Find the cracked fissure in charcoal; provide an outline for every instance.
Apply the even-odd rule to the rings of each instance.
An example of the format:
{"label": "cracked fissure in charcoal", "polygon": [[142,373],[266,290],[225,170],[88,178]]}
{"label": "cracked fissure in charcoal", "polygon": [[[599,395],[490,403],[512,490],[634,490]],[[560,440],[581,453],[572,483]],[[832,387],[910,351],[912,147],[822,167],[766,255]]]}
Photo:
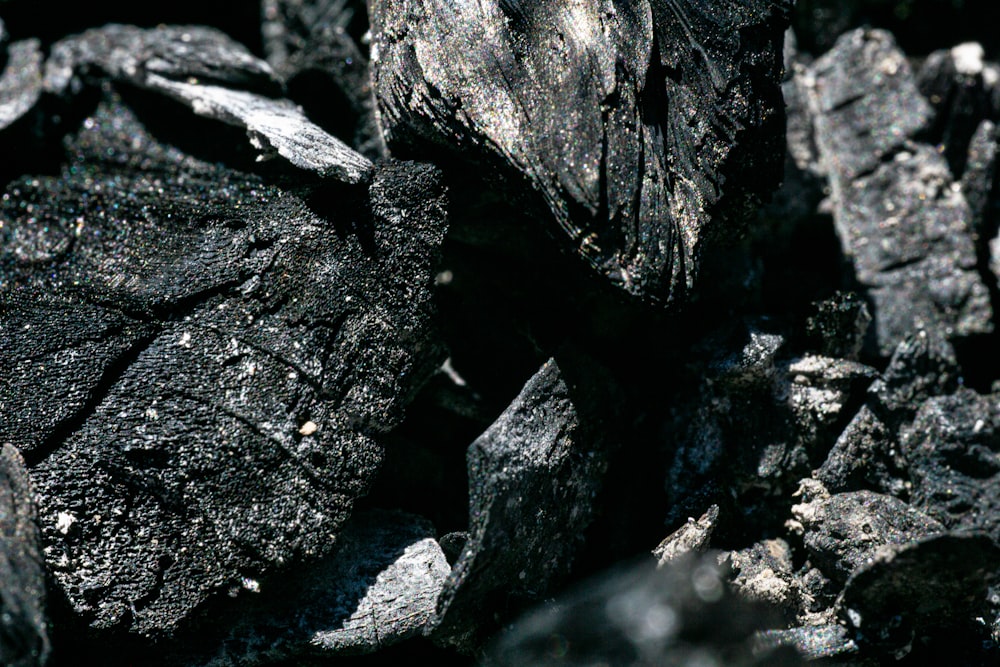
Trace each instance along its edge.
{"label": "cracked fissure in charcoal", "polygon": [[568,244],[602,274],[627,291],[658,302],[676,301],[692,288],[705,240],[736,236],[761,196],[775,188],[781,176],[784,120],[780,88],[781,50],[789,3],[779,0],[570,0],[488,0],[472,4],[440,0],[373,0],[369,6],[372,25],[372,79],[380,122],[390,145],[443,146],[525,180],[542,198]]}
{"label": "cracked fissure in charcoal", "polygon": [[443,192],[432,167],[392,161],[378,167],[365,200],[363,186],[326,186],[329,198],[355,189],[361,204],[338,206],[335,221],[316,214],[307,203],[324,192],[289,192],[250,175],[199,161],[154,141],[130,111],[117,103],[105,103],[68,145],[69,162],[58,177],[24,177],[10,184],[0,206],[0,368],[0,439],[23,450],[37,494],[46,565],[71,607],[95,628],[120,628],[143,634],[169,632],[213,592],[243,590],[274,568],[328,553],[356,498],[366,491],[383,453],[374,437],[399,423],[403,405],[427,371],[440,361],[429,335],[434,258],[444,233]]}

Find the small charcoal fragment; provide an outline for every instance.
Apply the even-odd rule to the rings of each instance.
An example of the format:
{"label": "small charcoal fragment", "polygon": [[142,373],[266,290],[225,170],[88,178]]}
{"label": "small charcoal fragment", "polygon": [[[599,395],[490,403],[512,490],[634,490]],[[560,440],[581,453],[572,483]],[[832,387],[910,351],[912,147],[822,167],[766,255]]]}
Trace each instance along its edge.
{"label": "small charcoal fragment", "polygon": [[1000,546],[983,534],[943,534],[900,546],[885,547],[874,554],[872,561],[859,568],[847,583],[838,606],[842,617],[854,632],[856,641],[870,650],[880,649],[901,658],[909,652],[917,641],[949,641],[955,630],[974,626],[985,609],[988,588],[998,580],[997,564],[1000,560]]}
{"label": "small charcoal fragment", "polygon": [[9,443],[0,446],[0,664],[10,667],[37,667],[45,664],[49,651],[49,643],[44,610],[45,592],[45,576],[36,520],[36,511],[30,482],[20,454]]}
{"label": "small charcoal fragment", "polygon": [[736,234],[763,195],[774,188],[781,176],[783,116],[780,91],[781,51],[789,4],[781,0],[726,1],[709,4],[671,0],[490,1],[458,4],[436,0],[380,0],[370,3],[373,39],[372,76],[381,124],[390,146],[436,146],[464,153],[459,159],[483,162],[535,190],[549,210],[566,243],[608,279],[628,292],[662,303],[680,299],[691,289],[706,241]]}
{"label": "small charcoal fragment", "polygon": [[[798,627],[785,630],[772,630],[762,633],[761,638],[766,645],[794,647],[805,659],[810,661],[824,658],[845,657],[858,653],[858,645],[851,639],[849,630],[838,622],[824,625]],[[859,667],[865,663],[858,663]]]}
{"label": "small charcoal fragment", "polygon": [[[431,334],[433,267],[445,229],[443,190],[433,167],[392,161],[379,166],[369,187],[347,193],[315,184],[297,193],[157,143],[129,109],[114,100],[104,103],[67,144],[68,162],[59,176],[25,177],[12,183],[1,205],[3,260],[0,266],[0,368],[0,436],[24,450],[36,490],[47,565],[71,608],[94,628],[115,628],[145,635],[168,633],[209,596],[276,569],[328,554],[357,497],[365,493],[383,455],[374,438],[402,422],[404,405],[442,360]],[[317,196],[342,196],[345,203],[331,220],[309,208]]]}
{"label": "small charcoal fragment", "polygon": [[718,505],[712,505],[697,521],[692,518],[666,538],[652,551],[657,560],[658,566],[663,566],[685,554],[692,552],[700,553],[707,550],[712,533],[718,520],[719,510]]}
{"label": "small charcoal fragment", "polygon": [[0,131],[6,129],[35,106],[42,92],[42,54],[38,40],[25,40],[6,45],[0,45],[0,50],[6,51],[6,58],[0,61]]}
{"label": "small charcoal fragment", "polygon": [[815,313],[807,319],[806,334],[822,355],[852,360],[857,360],[860,353],[872,319],[868,306],[860,296],[851,292],[840,292],[834,296],[815,305]]}
{"label": "small charcoal fragment", "polygon": [[1000,541],[1000,409],[996,395],[984,396],[963,388],[950,395],[932,398],[925,402],[901,442],[912,482],[911,502],[950,528],[983,530]]}
{"label": "small charcoal fragment", "polygon": [[758,605],[752,605],[727,591],[724,572],[718,566],[716,553],[700,556],[688,554],[659,569],[650,562],[608,573],[556,600],[554,604],[526,615],[500,636],[489,653],[486,664],[497,667],[581,667],[604,664],[625,667],[665,666],[694,667],[707,665],[791,667],[802,664],[795,650],[767,645],[754,634],[780,622]]}
{"label": "small charcoal fragment", "polygon": [[792,514],[803,533],[803,542],[813,563],[834,580],[844,582],[860,567],[869,562],[884,545],[905,544],[932,535],[945,533],[945,527],[919,510],[894,497],[867,491],[860,491],[829,495],[818,482],[807,480],[803,482],[806,501],[792,507]]}
{"label": "small charcoal fragment", "polygon": [[909,480],[906,463],[899,446],[900,431],[911,423],[921,406],[930,397],[950,394],[958,387],[960,371],[953,348],[942,335],[922,331],[901,342],[897,347],[886,370],[869,388],[867,401],[840,435],[823,464],[815,473],[815,477],[824,483],[832,493],[866,488],[898,496],[905,496]]}
{"label": "small charcoal fragment", "polygon": [[433,614],[437,597],[450,569],[442,551],[433,537],[433,528],[425,519],[397,512],[371,511],[353,515],[338,537],[336,551],[309,568],[283,572],[254,584],[259,594],[233,612],[239,617],[220,645],[221,650],[207,660],[192,660],[185,664],[209,667],[248,667],[309,657],[372,652],[419,633]]}
{"label": "small charcoal fragment", "polygon": [[280,89],[267,63],[256,58],[245,48],[216,30],[186,26],[163,26],[148,30],[128,26],[110,25],[58,42],[46,66],[45,87],[49,92],[64,93],[70,90],[74,76],[83,73],[124,81],[168,95],[191,107],[196,113],[247,129],[249,141],[262,153],[262,158],[279,155],[297,167],[355,184],[371,177],[372,165],[368,160],[308,120],[299,108],[290,102],[267,96]]}
{"label": "small charcoal fragment", "polygon": [[[667,427],[677,438],[665,485],[672,508],[669,520],[678,521],[677,512],[689,512],[688,503],[703,496],[714,497],[721,492],[747,494],[731,509],[745,522],[757,507],[748,500],[762,489],[773,493],[783,488],[792,493],[801,478],[809,475],[834,442],[851,406],[859,403],[865,387],[875,375],[875,370],[857,362],[810,355],[794,359],[782,358],[783,336],[751,330],[742,350],[713,361],[700,374],[703,379],[688,401],[673,406],[673,423]],[[709,349],[732,349],[732,341],[721,342],[713,338],[706,343]]]}
{"label": "small charcoal fragment", "polygon": [[617,419],[617,402],[609,388],[611,380],[594,366],[594,362],[568,352],[548,361],[525,385],[520,395],[468,451],[470,522],[469,536],[440,597],[432,638],[470,650],[496,629],[494,615],[519,601],[537,600],[566,576],[595,510],[594,501],[613,446],[617,445],[608,432]]}
{"label": "small charcoal fragment", "polygon": [[773,608],[780,609],[790,618],[794,618],[803,604],[803,593],[793,572],[792,551],[788,543],[781,539],[772,539],[758,542],[743,550],[731,552],[728,557],[728,561],[733,571],[731,582],[733,589],[747,600],[764,603]]}

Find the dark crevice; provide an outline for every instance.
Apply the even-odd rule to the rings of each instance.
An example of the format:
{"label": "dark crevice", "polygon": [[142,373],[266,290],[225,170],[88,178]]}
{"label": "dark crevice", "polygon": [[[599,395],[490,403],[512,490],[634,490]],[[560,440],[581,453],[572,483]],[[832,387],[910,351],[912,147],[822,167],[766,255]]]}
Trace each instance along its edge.
{"label": "dark crevice", "polygon": [[82,406],[72,415],[58,424],[46,439],[33,449],[24,452],[25,463],[30,468],[36,466],[53,453],[83,427],[86,422],[142,353],[150,346],[160,333],[159,329],[140,337],[106,367],[100,379]]}

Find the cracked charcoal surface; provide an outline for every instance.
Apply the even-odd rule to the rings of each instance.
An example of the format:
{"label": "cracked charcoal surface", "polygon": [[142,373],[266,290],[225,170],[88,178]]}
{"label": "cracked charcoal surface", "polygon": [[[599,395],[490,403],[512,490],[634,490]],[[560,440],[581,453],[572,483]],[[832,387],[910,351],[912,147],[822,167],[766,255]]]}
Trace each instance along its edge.
{"label": "cracked charcoal surface", "polygon": [[36,511],[31,485],[20,453],[11,444],[3,444],[0,450],[0,663],[12,667],[32,667],[45,664],[49,653],[49,640],[44,606],[45,600],[45,575],[36,518]]}
{"label": "cracked charcoal surface", "polygon": [[538,599],[565,577],[595,512],[595,501],[614,441],[612,429],[618,408],[607,377],[590,361],[567,351],[550,360],[528,381],[517,398],[487,431],[471,444],[468,451],[470,528],[468,537],[441,594],[431,636],[439,641],[471,649],[495,630],[493,615],[512,605]]}
{"label": "cracked charcoal surface", "polygon": [[188,663],[216,667],[267,665],[283,660],[300,660],[321,655],[365,653],[375,651],[419,633],[433,614],[436,600],[450,569],[441,549],[433,538],[433,528],[426,519],[398,512],[372,511],[354,514],[339,536],[336,550],[312,568],[282,573],[258,583],[260,594],[235,612],[239,618],[220,644],[218,653],[205,660],[192,660]]}
{"label": "cracked charcoal surface", "polygon": [[428,0],[379,0],[370,6],[373,33],[372,72],[380,122],[390,145],[459,147],[513,179],[526,181],[541,197],[564,236],[564,246],[581,254],[596,270],[628,292],[663,302],[681,299],[692,287],[704,245],[711,238],[733,236],[762,194],[774,188],[781,174],[781,48],[788,4],[763,0],[747,3],[719,2],[709,6],[663,0],[616,2],[492,2],[460,6]]}
{"label": "cracked charcoal surface", "polygon": [[712,664],[732,666],[767,665],[786,667],[803,664],[793,650],[762,647],[751,651],[750,645],[758,646],[753,633],[777,621],[766,612],[727,591],[715,553],[697,557],[685,556],[660,569],[644,561],[581,585],[552,604],[524,617],[502,634],[492,648],[487,664],[502,667],[578,666],[608,664],[627,666],[668,665],[683,667]]}
{"label": "cracked charcoal surface", "polygon": [[970,209],[936,147],[912,139],[930,123],[931,109],[917,91],[912,72],[888,32],[858,30],[841,37],[834,49],[815,62],[809,71],[816,141],[830,177],[836,226],[844,252],[852,260],[855,277],[872,301],[878,353],[888,356],[899,341],[914,329],[936,327],[958,337],[987,333],[993,329],[989,294],[976,269],[976,251],[972,235]]}
{"label": "cracked charcoal surface", "polygon": [[371,162],[307,119],[298,107],[286,100],[268,97],[280,89],[268,64],[252,55],[242,46],[215,30],[189,26],[162,26],[149,30],[119,25],[108,25],[56,43],[46,67],[45,86],[50,92],[63,93],[69,89],[74,75],[97,69],[103,75],[157,91],[179,100],[201,115],[245,128],[251,143],[261,152],[263,158],[279,155],[295,166],[350,183],[358,183],[371,178]]}
{"label": "cracked charcoal surface", "polygon": [[[142,634],[169,631],[211,594],[282,565],[327,554],[355,499],[365,492],[383,454],[373,437],[401,422],[403,404],[439,360],[429,336],[431,268],[444,232],[443,194],[433,168],[397,162],[380,166],[368,191],[369,208],[341,208],[333,220],[318,216],[301,196],[248,175],[198,161],[154,142],[128,108],[112,102],[102,106],[68,145],[69,161],[60,177],[25,178],[10,185],[2,209],[4,246],[0,357],[4,368],[0,436],[25,450],[37,494],[47,565],[73,609],[95,628],[119,628]],[[19,406],[50,406],[54,416]]]}

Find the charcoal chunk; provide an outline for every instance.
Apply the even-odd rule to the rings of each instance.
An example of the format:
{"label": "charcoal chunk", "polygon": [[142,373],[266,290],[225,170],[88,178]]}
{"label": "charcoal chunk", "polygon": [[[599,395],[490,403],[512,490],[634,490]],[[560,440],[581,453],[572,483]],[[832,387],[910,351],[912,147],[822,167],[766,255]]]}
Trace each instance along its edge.
{"label": "charcoal chunk", "polygon": [[908,427],[925,401],[934,396],[948,395],[958,389],[961,372],[953,348],[943,335],[922,331],[901,342],[897,347],[886,370],[869,388],[867,400],[838,438],[823,464],[814,474],[832,493],[868,489],[906,498],[909,484],[908,466],[899,444],[902,429]]}
{"label": "charcoal chunk", "polygon": [[432,638],[467,649],[473,648],[495,630],[493,614],[520,601],[537,599],[562,581],[567,574],[596,508],[594,502],[614,441],[604,430],[614,423],[617,409],[614,395],[608,393],[609,379],[589,361],[568,352],[548,361],[525,385],[522,392],[496,422],[468,448],[470,524],[469,536],[440,597]]}
{"label": "charcoal chunk", "polygon": [[[703,495],[729,494],[734,489],[743,499],[732,508],[745,524],[760,506],[750,500],[763,492],[794,491],[800,478],[808,475],[832,446],[852,404],[857,404],[876,371],[858,362],[811,355],[790,359],[783,355],[784,337],[752,329],[740,352],[711,361],[701,373],[701,384],[691,392],[691,400],[673,406],[673,421],[667,428],[676,435],[676,448],[671,456],[665,488],[672,505],[671,520],[677,521],[676,512],[689,512],[687,504]],[[706,343],[709,349],[731,349],[732,341],[722,342],[713,338]]]}
{"label": "charcoal chunk", "polygon": [[[151,635],[170,632],[213,593],[244,589],[240,582],[329,553],[355,499],[365,492],[383,455],[375,438],[402,422],[404,405],[442,359],[430,331],[435,257],[445,231],[443,189],[433,167],[396,161],[379,166],[368,188],[315,184],[293,192],[254,176],[200,161],[155,141],[129,109],[111,99],[68,141],[68,162],[59,176],[25,177],[12,184],[1,204],[3,256],[0,298],[0,364],[5,370],[0,436],[25,450],[36,491],[47,566],[71,608],[93,627]],[[346,201],[331,219],[309,208],[321,195]]]}
{"label": "charcoal chunk", "polygon": [[666,665],[685,667],[708,664],[741,667],[752,665],[789,666],[803,664],[794,650],[761,645],[754,632],[778,625],[779,621],[758,605],[752,605],[726,590],[724,570],[718,566],[716,553],[697,557],[689,554],[659,569],[647,562],[607,573],[565,595],[550,606],[531,613],[519,620],[495,642],[486,664],[507,667],[576,666],[603,664],[627,666]]}
{"label": "charcoal chunk", "polygon": [[931,107],[919,96],[911,69],[887,32],[858,30],[839,38],[836,47],[811,66],[811,103],[815,117],[816,141],[830,179],[836,228],[845,254],[852,260],[855,277],[873,303],[877,352],[887,356],[907,334],[922,328],[937,328],[959,338],[992,331],[992,313],[988,291],[977,271],[970,210],[937,148],[912,139],[930,123]]}
{"label": "charcoal chunk", "polygon": [[368,160],[307,119],[299,108],[287,100],[275,99],[268,96],[280,89],[267,63],[256,58],[243,47],[214,29],[187,26],[162,26],[149,30],[114,24],[59,41],[53,48],[53,54],[46,65],[45,86],[50,92],[63,93],[70,89],[75,75],[93,70],[99,75],[163,93],[184,103],[198,114],[244,128],[252,145],[262,153],[261,159],[279,155],[297,167],[350,183],[358,183],[371,177],[372,165]]}
{"label": "charcoal chunk", "polygon": [[862,566],[871,560],[879,549],[890,544],[905,544],[927,536],[945,533],[945,527],[924,513],[894,497],[867,491],[860,491],[829,495],[814,482],[808,481],[804,484],[809,490],[806,502],[793,506],[792,513],[804,532],[803,541],[812,562],[833,579],[843,582]]}
{"label": "charcoal chunk", "polygon": [[42,54],[38,40],[33,39],[15,42],[7,46],[0,46],[6,53],[6,58],[0,62],[0,131],[6,129],[35,106],[42,92]]}
{"label": "charcoal chunk", "polygon": [[584,257],[599,272],[626,291],[661,303],[679,300],[691,289],[707,239],[732,237],[762,195],[775,187],[781,176],[783,111],[780,94],[781,51],[789,4],[781,1],[680,3],[670,0],[504,2],[461,4],[431,0],[381,0],[370,3],[373,39],[372,78],[382,127],[390,146],[435,146],[461,151],[514,180],[528,183],[547,207],[566,247]]}
{"label": "charcoal chunk", "polygon": [[917,641],[930,636],[947,642],[955,630],[972,625],[985,608],[988,587],[996,581],[1000,549],[993,540],[983,534],[945,534],[926,538],[906,545],[889,547],[877,552],[871,562],[861,567],[846,584],[839,606],[841,614],[854,632],[856,641],[872,650],[880,649],[899,657],[905,656]]}
{"label": "charcoal chunk", "polygon": [[31,667],[44,665],[50,652],[44,607],[45,595],[45,577],[31,485],[20,454],[10,444],[3,444],[0,450],[0,663],[12,667]]}
{"label": "charcoal chunk", "polygon": [[433,535],[433,528],[425,519],[399,512],[369,511],[354,515],[341,531],[335,552],[306,570],[285,572],[252,584],[258,595],[238,610],[239,620],[219,645],[221,650],[207,659],[188,662],[213,667],[267,665],[283,660],[301,660],[311,656],[369,653],[417,634],[433,614],[435,602],[450,569]]}
{"label": "charcoal chunk", "polygon": [[995,395],[985,396],[964,388],[950,395],[933,398],[926,401],[902,439],[902,451],[908,463],[912,482],[911,499],[913,504],[951,528],[975,529],[987,532],[996,539],[1000,539],[1000,412]]}
{"label": "charcoal chunk", "polygon": [[814,314],[807,319],[806,331],[808,338],[824,356],[841,358],[851,360],[857,360],[860,353],[872,319],[867,305],[859,295],[849,292],[839,292],[835,296],[816,304]]}

